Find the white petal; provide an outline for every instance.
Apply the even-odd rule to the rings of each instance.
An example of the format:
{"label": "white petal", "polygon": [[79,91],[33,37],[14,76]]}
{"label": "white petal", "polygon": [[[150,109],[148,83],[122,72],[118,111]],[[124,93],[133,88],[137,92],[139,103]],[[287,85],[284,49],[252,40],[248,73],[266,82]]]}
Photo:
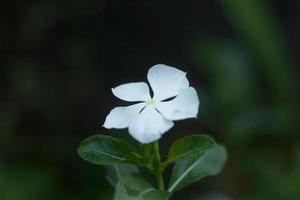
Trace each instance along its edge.
{"label": "white petal", "polygon": [[155,106],[147,106],[139,115],[129,126],[129,133],[137,140],[142,143],[149,143],[154,141],[160,138],[162,134],[169,130],[174,124],[173,122],[166,119],[159,113],[157,111],[154,107]]}
{"label": "white petal", "polygon": [[176,96],[177,95],[183,90],[189,87],[189,83],[186,77],[186,73],[173,67],[161,64],[157,64],[159,65],[155,65],[149,69],[147,77],[153,91],[154,95],[154,99],[161,100]]}
{"label": "white petal", "polygon": [[131,83],[123,84],[114,88],[112,88],[112,93],[117,97],[123,100],[132,102],[135,101],[146,101],[150,99],[151,99],[148,85],[146,84],[148,83],[140,82],[133,82],[135,83]]}
{"label": "white petal", "polygon": [[180,120],[190,118],[196,118],[197,116],[199,105],[199,101],[196,90],[192,87],[189,87],[189,88],[180,93],[177,97],[170,101],[162,102],[158,102],[154,105],[162,115],[166,118],[170,120]]}
{"label": "white petal", "polygon": [[127,128],[132,121],[137,117],[139,113],[146,105],[145,103],[138,103],[140,104],[135,104],[130,106],[124,107],[116,107],[113,109],[111,111],[107,117],[103,125],[103,127],[110,129],[111,128],[116,128],[120,129],[123,128]]}

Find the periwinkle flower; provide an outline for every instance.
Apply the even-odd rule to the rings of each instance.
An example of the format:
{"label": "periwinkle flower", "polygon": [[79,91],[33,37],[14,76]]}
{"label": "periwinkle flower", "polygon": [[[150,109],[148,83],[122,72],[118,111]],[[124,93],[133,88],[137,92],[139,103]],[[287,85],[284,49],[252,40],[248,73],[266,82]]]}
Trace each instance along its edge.
{"label": "periwinkle flower", "polygon": [[153,92],[153,97],[151,97],[148,84],[144,82],[136,82],[123,84],[112,89],[112,93],[117,97],[125,101],[132,102],[141,102],[125,107],[114,107],[106,118],[103,126],[108,129],[113,128],[122,129],[128,127],[130,135],[140,142],[143,143],[149,143],[157,140],[174,125],[173,121],[186,119],[189,118],[196,118],[198,113],[199,101],[196,90],[192,87],[189,86],[189,82],[186,77],[186,73],[173,67],[161,64],[157,64],[150,68],[148,72],[147,77]]}

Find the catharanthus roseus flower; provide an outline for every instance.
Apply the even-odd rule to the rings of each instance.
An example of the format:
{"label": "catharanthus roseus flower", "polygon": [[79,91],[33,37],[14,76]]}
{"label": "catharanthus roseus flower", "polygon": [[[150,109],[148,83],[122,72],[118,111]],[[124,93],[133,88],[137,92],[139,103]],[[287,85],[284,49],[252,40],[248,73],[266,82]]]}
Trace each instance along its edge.
{"label": "catharanthus roseus flower", "polygon": [[[196,117],[198,112],[199,100],[196,92],[194,88],[189,86],[189,83],[186,77],[186,73],[173,67],[167,66],[162,64],[158,64],[150,68],[148,72],[147,77],[153,92],[153,97],[151,97],[148,85],[144,82],[136,82],[124,84],[121,85],[112,89],[112,93],[117,97],[123,100],[131,102],[141,102],[139,103],[125,107],[115,107],[108,115],[103,126],[106,128],[128,128],[131,135],[137,140],[142,143],[149,143],[158,139],[174,125],[173,121]],[[174,99],[168,101],[168,99],[175,97]]]}

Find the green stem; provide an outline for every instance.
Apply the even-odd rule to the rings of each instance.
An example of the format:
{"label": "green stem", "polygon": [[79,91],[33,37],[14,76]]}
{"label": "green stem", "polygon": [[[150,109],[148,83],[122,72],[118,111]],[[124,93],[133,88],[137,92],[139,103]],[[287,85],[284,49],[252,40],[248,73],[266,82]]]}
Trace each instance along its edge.
{"label": "green stem", "polygon": [[162,175],[162,173],[157,173],[156,176],[158,184],[159,191],[160,190],[164,190],[164,183]]}
{"label": "green stem", "polygon": [[159,190],[164,190],[164,183],[162,173],[163,170],[162,169],[160,153],[159,148],[159,144],[158,140],[153,143],[153,148],[155,155],[155,159],[156,165],[155,163],[156,168],[155,173],[157,179],[158,185]]}

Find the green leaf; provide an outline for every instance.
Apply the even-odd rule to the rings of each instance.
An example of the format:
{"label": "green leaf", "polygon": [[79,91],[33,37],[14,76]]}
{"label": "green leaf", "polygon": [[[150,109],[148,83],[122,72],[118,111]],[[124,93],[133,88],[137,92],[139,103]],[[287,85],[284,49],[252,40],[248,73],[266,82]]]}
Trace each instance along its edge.
{"label": "green leaf", "polygon": [[202,153],[207,150],[212,148],[215,144],[214,140],[211,137],[203,135],[192,135],[183,138],[177,141],[173,144],[171,146],[169,152],[168,159],[165,163],[177,162],[175,161],[183,160],[194,155]]}
{"label": "green leaf", "polygon": [[107,166],[107,173],[106,178],[110,184],[114,187],[116,187],[117,184],[121,178],[127,174],[132,173],[139,173],[139,171],[138,167],[132,164],[124,163],[120,163],[122,164],[116,164]]}
{"label": "green leaf", "polygon": [[162,191],[153,189],[154,190],[150,190],[146,191],[141,195],[139,196],[143,199],[141,200],[165,200],[169,199],[169,198],[171,195],[172,194],[166,191]]}
{"label": "green leaf", "polygon": [[91,163],[99,165],[109,165],[128,162],[132,162],[135,160],[134,153],[136,154],[137,150],[125,141],[108,136],[102,135],[94,135],[82,141],[80,145],[77,150],[78,153],[81,158]]}
{"label": "green leaf", "polygon": [[125,184],[128,189],[132,191],[137,193],[139,195],[141,193],[150,189],[154,189],[154,187],[140,175],[136,173],[135,174],[131,173],[133,174],[127,174],[122,177],[122,182]]}
{"label": "green leaf", "polygon": [[114,197],[114,200],[139,200],[135,197],[132,197],[128,194],[126,189],[123,183],[122,182],[118,182],[116,186]]}
{"label": "green leaf", "polygon": [[219,145],[215,145],[214,147],[207,151],[199,155],[193,156],[189,159],[177,162],[174,168],[172,173],[168,191],[172,192],[182,188],[207,176],[211,175],[215,175],[219,173],[222,169],[226,161],[227,155],[225,148]]}
{"label": "green leaf", "polygon": [[138,174],[125,174],[120,180],[117,185],[115,193],[115,200],[163,200],[167,200],[170,195],[171,194],[166,191],[160,191],[156,189],[146,180],[140,175]]}
{"label": "green leaf", "polygon": [[132,196],[129,194],[128,193],[124,185],[120,181],[117,185],[115,192],[114,199],[115,200],[168,200],[170,196],[170,193],[166,191],[162,191],[154,189],[150,189],[146,190],[138,196]]}

